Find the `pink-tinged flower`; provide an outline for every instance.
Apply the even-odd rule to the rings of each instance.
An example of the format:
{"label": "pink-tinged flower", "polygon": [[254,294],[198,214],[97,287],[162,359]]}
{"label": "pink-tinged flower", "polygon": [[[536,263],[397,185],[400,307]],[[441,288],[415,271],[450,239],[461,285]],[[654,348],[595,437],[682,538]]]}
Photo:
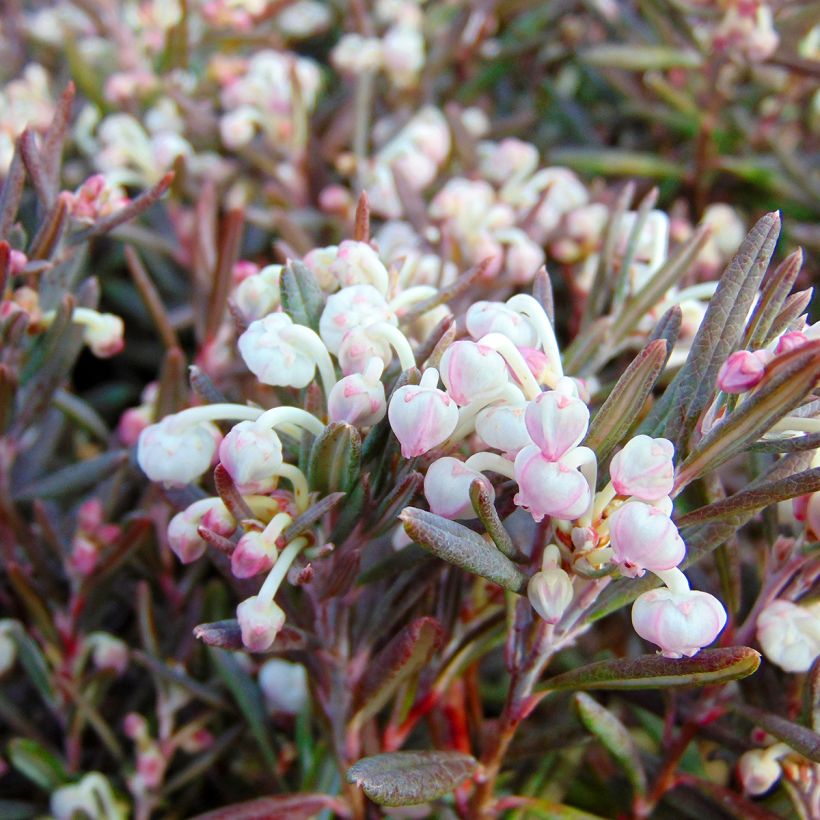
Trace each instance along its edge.
{"label": "pink-tinged flower", "polygon": [[368,333],[367,327],[355,327],[346,333],[337,353],[337,358],[344,374],[362,373],[371,359],[376,358],[380,359],[385,368],[391,363],[393,354],[389,342],[377,334]]}
{"label": "pink-tinged flower", "polygon": [[438,373],[434,368],[428,368],[424,373],[419,385],[406,385],[396,390],[391,398],[388,409],[388,417],[392,429],[401,444],[402,455],[406,458],[422,455],[446,440],[456,428],[459,416],[457,404],[444,391],[437,389]]}
{"label": "pink-tinged flower", "polygon": [[234,308],[245,322],[250,323],[262,318],[276,309],[280,303],[280,277],[283,269],[281,265],[270,265],[257,272],[243,278],[238,284],[230,301]]}
{"label": "pink-tinged flower", "polygon": [[816,539],[820,539],[820,491],[816,491],[810,495],[806,506],[805,517],[807,528]]}
{"label": "pink-tinged flower", "polygon": [[96,314],[95,320],[84,324],[83,340],[89,347],[92,353],[99,358],[109,358],[121,352],[124,347],[124,324],[121,318],[113,314]]}
{"label": "pink-tinged flower", "polygon": [[808,343],[809,340],[805,333],[798,331],[793,331],[782,334],[779,339],[774,353],[778,355],[792,351]]}
{"label": "pink-tinged flower", "polygon": [[745,350],[739,350],[729,356],[719,370],[717,381],[719,388],[726,393],[736,394],[746,392],[759,384],[765,373],[765,362],[764,358],[753,352]]}
{"label": "pink-tinged flower", "polygon": [[96,568],[100,557],[100,547],[96,542],[83,535],[77,535],[72,539],[71,546],[71,553],[69,559],[69,565],[72,572],[81,577],[86,577],[91,575]]}
{"label": "pink-tinged flower", "polygon": [[776,755],[768,754],[769,750],[753,749],[743,754],[738,761],[738,775],[745,792],[752,796],[759,796],[769,791],[781,777],[782,771]]}
{"label": "pink-tinged flower", "polygon": [[574,592],[572,582],[567,572],[559,567],[549,567],[533,574],[528,583],[527,592],[530,603],[541,618],[550,624],[557,624],[572,601]]}
{"label": "pink-tinged flower", "polygon": [[496,392],[508,382],[507,366],[502,356],[494,350],[471,341],[457,341],[446,350],[440,362],[441,378],[447,389],[448,394],[460,405],[465,406],[475,399],[489,396]]}
{"label": "pink-tinged flower", "polygon": [[553,461],[544,456],[537,445],[529,445],[520,451],[515,460],[514,471],[519,490],[514,499],[516,504],[528,510],[537,522],[547,515],[558,518],[572,520],[583,514],[588,509],[591,498],[589,485],[583,475],[576,469],[567,466],[559,461]]}
{"label": "pink-tinged flower", "polygon": [[700,649],[712,643],[725,625],[727,617],[725,609],[718,599],[706,592],[694,590],[675,592],[666,587],[645,592],[637,598],[632,609],[632,623],[637,633],[644,639],[658,645],[665,657],[676,658],[695,655]]}
{"label": "pink-tinged flower", "polygon": [[122,675],[127,668],[129,659],[129,650],[127,644],[114,636],[104,632],[95,632],[88,635],[88,643],[92,650],[92,661],[96,669],[113,671],[116,676]]}
{"label": "pink-tinged flower", "polygon": [[491,332],[497,332],[506,336],[518,347],[535,347],[538,343],[538,337],[535,329],[527,318],[501,302],[480,301],[472,305],[468,310],[466,316],[466,326],[469,333],[475,339],[479,339]]}
{"label": "pink-tinged flower", "polygon": [[524,419],[526,408],[525,403],[517,406],[509,405],[490,406],[481,410],[476,419],[476,431],[483,441],[490,447],[512,454],[516,454],[524,447],[532,444]]}
{"label": "pink-tinged flower", "polygon": [[330,271],[335,277],[343,289],[356,285],[365,285],[372,286],[381,294],[386,293],[388,285],[388,272],[375,250],[366,243],[353,240],[345,240],[338,247],[336,258],[330,266]]}
{"label": "pink-tinged flower", "polygon": [[240,486],[268,480],[276,474],[283,461],[281,440],[275,431],[269,427],[258,424],[252,421],[240,421],[230,430],[221,442],[219,449],[219,459],[235,483]]}
{"label": "pink-tinged flower", "polygon": [[281,608],[272,600],[264,600],[255,595],[238,604],[237,617],[240,627],[243,644],[250,652],[264,652],[270,648],[285,622],[285,615]]}
{"label": "pink-tinged flower", "polygon": [[344,422],[359,427],[369,427],[380,421],[385,415],[387,408],[384,387],[379,378],[383,369],[382,359],[374,358],[365,373],[354,373],[343,378],[333,387],[328,398],[328,414],[330,422]]}
{"label": "pink-tinged flower", "polygon": [[320,319],[319,334],[330,352],[335,354],[339,352],[344,336],[352,329],[382,322],[398,325],[397,317],[391,309],[382,293],[374,286],[367,284],[361,284],[344,288],[328,298]]}
{"label": "pink-tinged flower", "polygon": [[273,313],[251,323],[247,330],[239,337],[238,348],[247,367],[265,384],[301,388],[305,387],[313,380],[316,366],[316,359],[296,335],[313,334],[308,328],[294,325],[292,320],[286,313]]}
{"label": "pink-tinged flower", "polygon": [[820,653],[820,601],[808,606],[801,606],[787,600],[775,600],[762,611],[757,620],[757,637],[767,659],[787,672],[806,672]]}
{"label": "pink-tinged flower", "polygon": [[551,461],[556,461],[579,444],[586,434],[589,422],[589,411],[586,405],[578,398],[554,390],[542,393],[528,404],[525,414],[525,422],[530,436],[546,458]]}
{"label": "pink-tinged flower", "polygon": [[234,576],[241,579],[253,577],[270,569],[273,565],[278,553],[275,543],[271,543],[264,535],[264,533],[250,530],[241,537],[231,555],[231,570]]}
{"label": "pink-tinged flower", "polygon": [[289,714],[298,714],[307,703],[309,695],[306,669],[303,665],[278,658],[274,658],[265,662],[260,669],[258,681],[266,703],[270,711],[283,712]]}
{"label": "pink-tinged flower", "polygon": [[424,493],[432,512],[452,520],[475,518],[475,514],[469,495],[471,484],[478,479],[494,499],[494,489],[491,483],[483,474],[468,467],[456,458],[445,457],[437,460],[428,467],[424,482]]}
{"label": "pink-tinged flower", "polygon": [[140,405],[128,409],[124,411],[118,423],[116,432],[117,436],[124,445],[128,447],[136,445],[140,435],[144,429],[149,426],[154,416],[154,412],[152,407],[145,405]]}
{"label": "pink-tinged flower", "polygon": [[220,498],[206,498],[195,502],[172,518],[168,526],[167,534],[169,546],[183,564],[192,563],[204,554],[207,544],[199,535],[198,528],[203,526],[224,537],[230,536],[236,530],[236,523]]}
{"label": "pink-tinged flower", "polygon": [[12,248],[9,252],[8,266],[9,264],[9,273],[13,276],[21,274],[28,262],[28,258],[24,252]]}
{"label": "pink-tinged flower", "polygon": [[520,351],[529,369],[533,376],[540,385],[545,384],[547,379],[553,372],[550,363],[549,357],[541,350],[534,348],[520,348]]}
{"label": "pink-tinged flower", "polygon": [[613,458],[610,467],[610,474],[613,486],[618,494],[635,497],[645,501],[656,501],[666,496],[671,492],[674,482],[674,446],[671,441],[663,438],[653,438],[643,435],[633,437]]}
{"label": "pink-tinged flower", "polygon": [[685,545],[674,523],[662,510],[639,501],[631,501],[618,508],[610,517],[610,535],[615,561],[620,567],[623,574],[633,577],[643,574],[644,570],[660,571],[675,568],[685,557]]}
{"label": "pink-tinged flower", "polygon": [[185,484],[195,481],[211,466],[217,447],[218,430],[210,423],[191,424],[181,427],[174,425],[174,416],[169,416],[158,423],[150,425],[140,433],[137,445],[137,460],[142,470],[152,481],[163,482],[170,484]]}

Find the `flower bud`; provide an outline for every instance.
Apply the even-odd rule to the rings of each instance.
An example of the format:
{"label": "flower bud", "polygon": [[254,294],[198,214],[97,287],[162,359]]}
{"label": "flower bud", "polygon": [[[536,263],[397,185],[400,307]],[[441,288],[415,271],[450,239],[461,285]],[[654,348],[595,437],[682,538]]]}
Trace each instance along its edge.
{"label": "flower bud", "polygon": [[308,700],[308,685],[305,667],[301,664],[290,662],[280,658],[274,658],[265,662],[260,668],[258,681],[267,705],[271,711],[293,714],[297,714],[302,711]]}
{"label": "flower bud", "polygon": [[493,499],[495,495],[491,482],[481,473],[469,468],[456,458],[446,457],[435,460],[428,468],[424,482],[424,493],[432,512],[452,520],[476,518],[470,497],[470,488],[474,480],[480,480]]}
{"label": "flower bud", "polygon": [[174,484],[187,484],[196,480],[211,466],[217,447],[217,429],[210,423],[190,424],[181,427],[174,425],[174,416],[168,416],[158,423],[147,426],[140,434],[137,445],[137,460],[144,473],[153,481]]}
{"label": "flower bud", "polygon": [[456,341],[445,352],[440,361],[441,378],[447,389],[448,394],[460,405],[465,406],[475,399],[489,396],[496,392],[508,382],[507,366],[502,356],[494,350],[471,341]]}
{"label": "flower bud", "polygon": [[225,147],[230,150],[236,150],[249,144],[254,138],[260,118],[260,112],[252,106],[241,106],[223,115],[220,119],[219,124],[220,136]]}
{"label": "flower bud", "polygon": [[542,393],[528,404],[525,414],[525,422],[530,436],[546,458],[551,461],[556,461],[573,448],[577,447],[587,432],[589,421],[589,411],[586,405],[578,398],[554,390]]}
{"label": "flower bud", "polygon": [[234,576],[241,579],[253,577],[263,572],[270,570],[276,560],[277,550],[275,543],[271,543],[262,532],[251,530],[241,536],[231,556],[231,570]]}
{"label": "flower bud", "polygon": [[204,526],[224,537],[230,536],[236,528],[236,522],[220,498],[206,498],[195,502],[172,518],[168,526],[167,534],[169,546],[183,563],[190,563],[199,558],[205,551],[207,545],[198,532],[199,526]]}
{"label": "flower bud", "polygon": [[252,596],[239,604],[237,608],[237,617],[240,627],[243,644],[250,652],[264,652],[272,646],[277,635],[284,625],[285,621],[285,615],[281,608],[272,600],[268,601],[263,600],[256,596]]}
{"label": "flower bud", "polygon": [[232,304],[245,322],[250,323],[263,317],[275,310],[280,305],[280,280],[282,269],[282,265],[269,265],[258,272],[243,279],[236,288],[232,297]]}
{"label": "flower bud", "polygon": [[705,592],[694,590],[675,592],[665,587],[648,591],[637,598],[632,609],[632,623],[637,633],[643,638],[659,646],[663,655],[670,658],[691,657],[704,647],[712,643],[725,625],[727,616],[722,604],[713,596]]}
{"label": "flower bud", "polygon": [[613,458],[610,467],[610,474],[613,486],[618,494],[635,497],[645,501],[655,501],[667,496],[672,490],[674,482],[674,445],[669,440],[662,438],[654,439],[644,434],[633,437]]}
{"label": "flower bud", "polygon": [[386,293],[388,285],[388,272],[375,250],[368,243],[352,240],[345,240],[339,245],[335,260],[330,264],[330,271],[335,277],[343,289],[356,285],[367,285],[373,287],[381,294]]}
{"label": "flower bud", "polygon": [[717,383],[720,389],[726,393],[736,394],[746,392],[759,384],[765,374],[765,361],[755,353],[745,350],[739,350],[729,356],[720,368],[717,379]]}
{"label": "flower bud", "polygon": [[738,774],[744,790],[748,794],[752,796],[759,796],[769,791],[781,777],[782,771],[780,764],[773,755],[767,754],[767,750],[754,749],[742,754],[738,762]]}
{"label": "flower bud", "polygon": [[219,459],[235,483],[239,486],[266,481],[276,474],[283,461],[281,442],[276,432],[271,428],[252,421],[241,421],[234,426],[223,439],[219,447]]}
{"label": "flower bud", "polygon": [[527,589],[528,599],[535,610],[548,624],[556,624],[561,618],[573,599],[573,585],[568,573],[559,567],[552,567],[537,572],[530,578]]}
{"label": "flower bud", "polygon": [[[308,350],[294,336],[295,327],[291,318],[285,313],[273,313],[251,323],[247,330],[239,337],[238,344],[240,353],[248,368],[265,384],[299,388],[305,387],[313,380],[316,366],[315,360]],[[297,332],[309,330],[300,326]]]}
{"label": "flower bud", "polygon": [[386,33],[383,39],[383,62],[385,71],[396,86],[403,88],[410,88],[417,83],[420,72],[424,65],[424,39],[418,27],[410,25],[397,25],[390,28]]}
{"label": "flower bud", "polygon": [[[303,262],[313,273],[324,292],[332,292],[338,289],[338,281],[331,271],[332,266],[338,254],[338,245],[314,248],[304,256]],[[345,193],[349,196],[348,191],[344,189]]]}
{"label": "flower bud", "polygon": [[618,508],[610,517],[610,535],[615,561],[620,567],[623,574],[632,577],[643,574],[644,570],[665,570],[674,568],[684,559],[686,547],[674,523],[662,510],[639,501],[631,501]]}
{"label": "flower bud", "polygon": [[516,405],[500,405],[487,407],[481,410],[476,419],[476,431],[483,441],[489,446],[507,453],[516,454],[524,447],[530,445],[532,441],[527,431],[524,417],[526,409],[526,404]]}
{"label": "flower bud", "polygon": [[783,334],[778,340],[775,350],[775,354],[778,355],[789,352],[805,345],[809,340],[805,333],[798,331],[791,331]]}
{"label": "flower bud", "polygon": [[767,659],[787,672],[794,673],[807,671],[820,653],[820,602],[807,606],[801,606],[787,600],[774,600],[759,614],[757,621],[757,638]]}
{"label": "flower bud", "polygon": [[95,321],[84,325],[83,340],[89,347],[92,353],[99,358],[109,358],[121,352],[124,347],[124,323],[120,317],[109,313],[99,314]]}
{"label": "flower bud", "polygon": [[457,405],[446,393],[437,388],[438,374],[434,368],[429,368],[424,372],[420,385],[406,385],[395,391],[389,403],[388,416],[391,428],[401,444],[402,455],[406,458],[422,455],[447,439],[457,426],[459,415]]}
{"label": "flower bud", "polygon": [[88,639],[92,646],[92,660],[95,667],[100,670],[111,670],[118,676],[122,675],[128,667],[129,657],[129,650],[127,644],[114,636],[104,632],[96,632],[89,635]]}
{"label": "flower bud", "polygon": [[354,373],[343,378],[334,385],[328,397],[328,414],[330,422],[344,422],[359,427],[369,427],[380,421],[385,415],[387,408],[384,387],[379,378],[383,368],[382,359],[374,358],[365,373]]}
{"label": "flower bud", "polygon": [[367,327],[354,327],[345,334],[337,354],[337,358],[344,374],[362,373],[370,361],[374,358],[380,359],[386,368],[392,360],[393,353],[388,342],[376,334],[368,333]]}
{"label": "flower bud", "polygon": [[570,520],[574,519],[581,515],[588,509],[591,498],[589,485],[583,475],[577,470],[569,467],[558,461],[553,461],[545,457],[536,445],[529,445],[521,450],[515,459],[514,470],[519,489],[514,499],[516,504],[528,510],[536,521],[542,520],[545,515]]}
{"label": "flower bud", "polygon": [[538,339],[535,329],[526,317],[500,302],[481,301],[472,305],[468,310],[466,316],[466,327],[471,336],[475,339],[479,339],[491,332],[499,332],[506,336],[518,347],[535,347],[538,343]]}
{"label": "flower bud", "polygon": [[381,292],[368,283],[346,287],[329,297],[320,319],[319,332],[322,339],[331,353],[338,353],[345,335],[353,328],[363,327],[380,322],[388,322],[395,326],[399,322]]}

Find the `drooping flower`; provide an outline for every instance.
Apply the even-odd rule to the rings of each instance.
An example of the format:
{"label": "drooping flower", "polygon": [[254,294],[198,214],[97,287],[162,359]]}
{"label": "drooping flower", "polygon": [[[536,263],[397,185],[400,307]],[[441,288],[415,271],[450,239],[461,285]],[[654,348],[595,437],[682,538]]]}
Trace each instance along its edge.
{"label": "drooping flower", "polygon": [[494,350],[471,341],[457,341],[446,350],[440,362],[441,378],[445,385],[448,393],[458,404],[463,406],[478,398],[489,396],[508,382],[507,366],[502,356]]}
{"label": "drooping flower", "polygon": [[642,575],[645,570],[665,570],[675,568],[685,557],[685,545],[674,523],[662,510],[639,501],[631,501],[618,508],[609,518],[611,543],[615,561],[620,567],[623,574],[631,576]]}
{"label": "drooping flower", "polygon": [[276,474],[283,461],[281,440],[275,431],[268,426],[261,425],[253,421],[240,421],[223,438],[219,448],[219,459],[235,483],[240,486],[268,480]]}
{"label": "drooping flower", "polygon": [[469,494],[472,483],[477,480],[481,481],[490,494],[494,499],[494,489],[488,479],[481,473],[468,467],[456,458],[446,457],[435,460],[428,468],[424,480],[424,492],[430,506],[431,511],[448,519],[473,519],[475,515]]}
{"label": "drooping flower", "polygon": [[587,433],[590,413],[587,406],[579,399],[555,390],[544,392],[528,404],[525,416],[526,425],[530,436],[546,459],[556,461],[578,445]]}
{"label": "drooping flower", "polygon": [[175,484],[185,484],[195,481],[211,466],[217,447],[219,430],[209,423],[190,424],[181,428],[173,423],[173,416],[169,416],[158,423],[145,427],[140,434],[137,445],[137,460],[142,470],[153,481]]}
{"label": "drooping flower", "polygon": [[263,652],[270,648],[285,623],[285,615],[281,608],[272,600],[267,600],[255,595],[239,603],[237,610],[237,617],[240,627],[243,644],[250,652]]}
{"label": "drooping flower", "polygon": [[633,437],[613,458],[610,467],[610,474],[615,491],[620,495],[632,496],[645,501],[656,501],[671,493],[674,482],[674,446],[671,441],[663,438],[652,438],[643,434]]}
{"label": "drooping flower", "polygon": [[583,475],[576,469],[570,467],[561,462],[547,459],[536,445],[529,445],[521,450],[516,457],[514,466],[515,478],[519,486],[519,490],[514,499],[516,504],[529,510],[535,520],[539,521],[546,515],[569,520],[576,518],[584,513],[588,509],[591,498],[589,485]]}
{"label": "drooping flower", "polygon": [[724,393],[737,394],[750,390],[759,384],[765,373],[766,359],[757,353],[746,350],[740,350],[731,354],[723,364],[718,372],[717,381],[719,387]]}
{"label": "drooping flower", "polygon": [[787,672],[806,672],[820,653],[820,602],[805,606],[785,600],[775,600],[763,609],[757,620],[757,637],[767,659]]}

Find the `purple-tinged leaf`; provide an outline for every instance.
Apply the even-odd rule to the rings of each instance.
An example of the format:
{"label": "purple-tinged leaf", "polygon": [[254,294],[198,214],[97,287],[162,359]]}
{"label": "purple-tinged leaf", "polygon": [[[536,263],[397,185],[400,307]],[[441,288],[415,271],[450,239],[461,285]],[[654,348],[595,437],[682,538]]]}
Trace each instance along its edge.
{"label": "purple-tinged leaf", "polygon": [[811,302],[814,292],[812,288],[807,289],[797,292],[788,297],[782,309],[775,318],[764,344],[772,343],[779,335],[793,327],[799,317],[806,312]]}
{"label": "purple-tinged leaf", "polygon": [[282,796],[264,797],[223,807],[196,816],[191,820],[308,820],[327,810],[333,811],[334,816],[343,818],[351,816],[349,810],[340,799],[320,794],[297,793]]}
{"label": "purple-tinged leaf", "polygon": [[62,237],[68,218],[68,203],[66,194],[60,194],[44,218],[27,251],[30,260],[42,260],[49,259]]}
{"label": "purple-tinged leaf", "polygon": [[577,692],[574,698],[576,709],[583,725],[595,735],[604,747],[624,770],[636,794],[641,795],[646,794],[647,780],[638,749],[630,732],[614,714],[599,704],[591,697],[583,692]]}
{"label": "purple-tinged leaf", "polygon": [[337,504],[346,494],[342,492],[336,492],[328,495],[319,500],[298,517],[284,530],[277,543],[281,547],[292,541],[298,536],[304,533],[318,521]]}
{"label": "purple-tinged leaf", "polygon": [[477,766],[476,760],[470,755],[451,751],[407,751],[374,755],[360,760],[347,770],[346,780],[363,789],[364,793],[376,804],[386,806],[406,806],[429,802],[444,796],[473,774]]}
{"label": "purple-tinged leaf", "polygon": [[353,239],[359,242],[368,243],[370,240],[370,212],[369,203],[366,191],[360,192],[355,214]]}
{"label": "purple-tinged leaf", "polygon": [[225,396],[215,385],[209,376],[196,365],[189,366],[189,383],[192,390],[207,404],[227,402],[228,400]]}
{"label": "purple-tinged leaf", "polygon": [[775,319],[783,308],[803,264],[803,249],[797,249],[782,262],[768,279],[746,327],[741,345],[745,349],[753,350],[764,347]]}
{"label": "purple-tinged leaf", "polygon": [[773,453],[789,453],[805,451],[812,451],[820,448],[820,433],[812,433],[795,437],[787,437],[776,439],[761,440],[750,445],[749,449],[754,452]]}
{"label": "purple-tinged leaf", "polygon": [[0,239],[7,239],[10,229],[14,223],[22,194],[25,180],[25,172],[21,149],[21,138],[18,136],[13,157],[6,174],[0,195]]}
{"label": "purple-tinged leaf", "polygon": [[324,295],[313,271],[300,261],[292,260],[283,268],[280,286],[283,309],[295,323],[306,326],[318,332],[320,317],[324,307]]}
{"label": "purple-tinged leaf", "polygon": [[457,335],[456,319],[450,314],[446,314],[437,324],[428,336],[414,351],[414,358],[423,368],[432,367],[438,368],[440,360],[447,348],[451,346]]}
{"label": "purple-tinged leaf", "polygon": [[186,401],[185,369],[186,363],[185,356],[180,348],[172,348],[165,351],[160,369],[159,388],[156,403],[156,415],[159,420],[182,409]]}
{"label": "purple-tinged leaf", "polygon": [[409,537],[436,556],[471,573],[488,579],[506,589],[521,594],[526,587],[527,577],[505,556],[476,533],[460,524],[420,509],[408,507],[399,516]]}
{"label": "purple-tinged leaf", "polygon": [[310,489],[323,495],[338,492],[349,493],[355,485],[359,477],[361,465],[361,438],[357,429],[344,421],[329,424],[321,435],[316,438],[313,444],[308,462],[307,477]]}
{"label": "purple-tinged leaf", "polygon": [[14,493],[15,501],[30,501],[36,498],[55,498],[74,493],[80,493],[104,480],[128,462],[128,451],[121,450],[104,453],[99,456],[72,464],[40,478]]}
{"label": "purple-tinged leaf", "polygon": [[671,659],[656,655],[647,655],[632,659],[618,659],[601,661],[574,669],[547,680],[539,690],[544,693],[565,690],[618,690],[655,689],[682,686],[704,686],[744,678],[755,672],[760,662],[760,654],[747,646],[702,650],[692,658]]}
{"label": "purple-tinged leaf", "polygon": [[656,325],[648,338],[648,343],[662,338],[666,341],[668,346],[668,351],[667,360],[677,342],[682,324],[682,310],[680,305],[672,305],[662,316]]}
{"label": "purple-tinged leaf", "polygon": [[732,707],[735,712],[753,724],[762,728],[767,732],[785,743],[797,752],[815,763],[820,763],[820,735],[808,728],[800,725],[781,717],[749,705],[737,703]]}
{"label": "purple-tinged leaf", "polygon": [[804,686],[804,709],[803,709],[805,721],[816,733],[820,733],[820,656],[817,657],[812,665],[807,674]]}
{"label": "purple-tinged leaf", "polygon": [[160,339],[166,349],[180,348],[179,342],[166,308],[157,289],[134,248],[127,245],[124,250],[127,268],[155,326]]}
{"label": "purple-tinged leaf", "polygon": [[402,683],[425,667],[443,642],[444,630],[436,619],[431,617],[422,617],[411,622],[388,643],[368,664],[367,670],[356,692],[354,703],[358,711],[355,720],[361,722],[376,714],[387,702]]}
{"label": "purple-tinged leaf", "polygon": [[439,305],[454,301],[467,292],[474,282],[480,278],[493,260],[489,258],[481,261],[463,273],[453,282],[440,288],[437,294],[426,300],[415,303],[404,312],[400,318],[401,323],[405,325],[410,323]]}
{"label": "purple-tinged leaf", "polygon": [[416,471],[410,471],[402,478],[397,477],[395,486],[388,493],[373,516],[374,523],[368,527],[368,533],[371,538],[382,534],[395,524],[400,512],[404,507],[408,506],[419,492],[423,484],[423,475]]}
{"label": "purple-tinged leaf", "polygon": [[[781,820],[782,815],[771,811],[752,800],[727,787],[680,771],[676,776],[680,785],[709,798],[713,802],[717,804],[726,814],[739,820]],[[673,803],[675,797],[674,793],[669,796],[669,802]]]}
{"label": "purple-tinged leaf", "polygon": [[46,185],[47,184],[51,202],[59,191],[60,179],[60,172],[65,138],[68,131],[71,113],[75,95],[75,85],[70,80],[55,107],[54,116],[43,139],[43,149],[41,153],[44,168]]}
{"label": "purple-tinged leaf", "polygon": [[668,345],[665,340],[659,339],[649,343],[628,366],[591,422],[588,434],[584,443],[594,451],[600,462],[604,462],[627,433],[638,417],[657,380],[663,369],[668,353]]}
{"label": "purple-tinged leaf", "polygon": [[245,216],[243,209],[235,208],[228,211],[221,226],[216,264],[213,272],[212,283],[206,310],[205,331],[204,341],[207,343],[215,339],[224,318],[228,297],[232,284],[233,269],[240,256]]}
{"label": "purple-tinged leaf", "polygon": [[36,133],[27,126],[20,135],[18,143],[26,170],[34,188],[38,199],[44,208],[51,209],[53,202],[49,188],[46,168],[36,142]]}
{"label": "purple-tinged leaf", "polygon": [[194,637],[209,646],[234,651],[245,650],[242,642],[240,625],[236,619],[229,619],[215,622],[199,624],[193,630]]}

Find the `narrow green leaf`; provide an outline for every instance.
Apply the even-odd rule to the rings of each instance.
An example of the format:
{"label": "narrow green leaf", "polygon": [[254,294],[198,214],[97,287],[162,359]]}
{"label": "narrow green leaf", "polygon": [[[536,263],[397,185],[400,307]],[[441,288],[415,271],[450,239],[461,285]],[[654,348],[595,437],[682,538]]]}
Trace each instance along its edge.
{"label": "narrow green leaf", "polygon": [[49,793],[68,782],[70,778],[62,761],[53,753],[37,742],[26,738],[13,738],[7,746],[7,755],[12,765],[20,772],[39,787]]}
{"label": "narrow green leaf", "polygon": [[797,752],[815,763],[820,763],[820,735],[808,728],[797,724],[778,716],[749,705],[737,703],[733,705],[734,711],[755,725],[760,727],[788,745]]}
{"label": "narrow green leaf", "polygon": [[457,752],[439,751],[407,751],[381,754],[361,759],[348,770],[346,776],[347,781],[361,788],[372,801],[382,806],[401,806],[421,804],[439,798],[451,791],[475,771],[478,763],[472,756]]}
{"label": "narrow green leaf", "polygon": [[281,536],[281,544],[287,544],[308,530],[345,497],[345,493],[339,492],[329,494],[315,503],[293,521],[283,532]]}
{"label": "narrow green leaf", "polygon": [[604,462],[633,425],[664,367],[668,351],[668,346],[665,340],[659,339],[649,343],[630,364],[621,376],[604,403],[592,419],[585,444],[595,452],[599,462]]}
{"label": "narrow green leaf", "polygon": [[483,482],[477,479],[470,486],[470,498],[474,510],[499,551],[511,560],[517,560],[523,557],[514,544],[511,537],[504,527],[494,504],[494,498],[490,494]]}
{"label": "narrow green leaf", "polygon": [[90,487],[95,486],[108,477],[127,462],[129,457],[127,451],[115,450],[90,459],[73,464],[43,477],[27,485],[15,494],[15,501],[30,501],[37,498],[54,498],[69,494],[81,493]]}
{"label": "narrow green leaf", "polygon": [[585,727],[596,736],[603,746],[624,770],[636,794],[641,795],[646,794],[647,782],[646,775],[640,758],[640,754],[631,734],[618,718],[582,691],[575,694],[575,704],[580,718]]}
{"label": "narrow green leaf", "polygon": [[565,165],[585,173],[612,176],[643,177],[676,180],[682,179],[687,171],[683,164],[660,158],[657,154],[617,149],[579,148],[562,148],[549,151],[548,160],[555,165]]}
{"label": "narrow green leaf", "polygon": [[399,516],[408,535],[416,542],[440,558],[469,572],[488,579],[508,590],[521,594],[526,587],[527,577],[506,557],[477,534],[460,524],[448,520],[429,512],[408,506]]}
{"label": "narrow green leaf", "polygon": [[583,49],[579,55],[581,61],[593,66],[605,68],[614,68],[635,71],[662,70],[673,68],[697,68],[702,64],[703,56],[696,51],[692,50],[642,44],[638,47],[632,44],[615,44],[607,43]]}
{"label": "narrow green leaf", "polygon": [[355,720],[361,722],[376,714],[395,692],[400,685],[427,665],[435,652],[442,646],[444,630],[436,619],[431,617],[422,617],[411,622],[388,643],[370,662],[353,701],[358,711]]}
{"label": "narrow green leaf", "polygon": [[593,690],[597,689],[622,690],[666,688],[680,686],[699,686],[725,682],[746,677],[756,670],[760,662],[760,654],[747,646],[702,650],[692,658],[671,659],[656,655],[647,655],[632,659],[619,659],[602,661],[571,670],[546,681],[539,691],[548,692],[567,690]]}
{"label": "narrow green leaf", "polygon": [[324,298],[321,288],[312,271],[300,261],[292,260],[285,267],[282,273],[280,285],[282,304],[283,308],[295,323],[304,325],[318,332],[319,326],[319,321],[324,305]]}
{"label": "narrow green leaf", "polygon": [[50,673],[46,659],[39,647],[29,635],[20,627],[13,631],[13,636],[17,645],[20,661],[30,680],[45,704],[54,708],[56,703],[54,690],[51,682]]}
{"label": "narrow green leaf", "polygon": [[31,570],[25,571],[17,564],[8,564],[6,569],[7,575],[16,596],[28,612],[32,622],[46,639],[55,643],[59,643],[59,634],[46,598],[42,592],[33,582]]}
{"label": "narrow green leaf", "polygon": [[361,461],[361,439],[358,430],[351,425],[343,422],[328,424],[325,430],[314,442],[309,459],[307,476],[309,485],[312,491],[316,491],[323,495],[338,492],[349,493],[355,485],[359,477]]}
{"label": "narrow green leaf", "polygon": [[411,470],[402,477],[397,476],[395,485],[388,493],[373,515],[373,525],[368,528],[369,537],[377,537],[385,532],[394,525],[401,509],[409,505],[420,491],[422,487],[424,479],[423,475],[417,471]]}

